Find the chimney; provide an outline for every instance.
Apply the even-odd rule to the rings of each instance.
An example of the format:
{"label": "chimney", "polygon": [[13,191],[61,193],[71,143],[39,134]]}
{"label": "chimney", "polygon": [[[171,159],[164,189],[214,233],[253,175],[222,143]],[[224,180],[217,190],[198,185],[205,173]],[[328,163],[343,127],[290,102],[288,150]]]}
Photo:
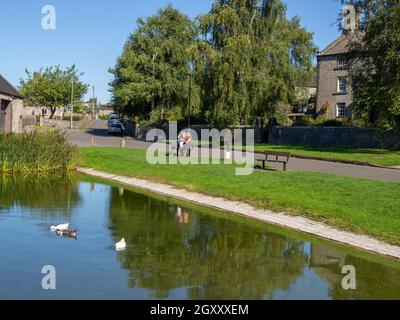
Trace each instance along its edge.
{"label": "chimney", "polygon": [[354,31],[359,28],[360,17],[354,6],[350,5],[347,5],[342,8],[342,14],[343,18],[342,23],[343,32]]}

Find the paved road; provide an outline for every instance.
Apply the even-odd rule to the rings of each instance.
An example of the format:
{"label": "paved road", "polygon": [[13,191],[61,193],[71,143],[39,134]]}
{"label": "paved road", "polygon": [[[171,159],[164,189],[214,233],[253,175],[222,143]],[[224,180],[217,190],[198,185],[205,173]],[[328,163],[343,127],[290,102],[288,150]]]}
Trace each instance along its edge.
{"label": "paved road", "polygon": [[[68,139],[72,144],[83,147],[92,146],[92,139],[95,138],[96,140],[96,145],[102,147],[119,147],[121,143],[122,137],[117,135],[109,135],[107,131],[107,122],[104,120],[95,120],[90,123],[88,129],[79,130],[67,131],[66,135]],[[126,137],[126,147],[132,148],[145,149],[150,145],[150,143],[136,140],[131,137]]]}
{"label": "paved road", "polygon": [[[345,164],[313,160],[298,159],[292,158],[288,166],[288,170],[296,171],[317,172],[326,173],[363,178],[386,181],[400,182],[400,170],[360,166]],[[88,129],[71,131],[67,133],[68,140],[73,144],[80,146],[91,146],[92,142],[92,138],[96,138],[97,146],[116,147],[120,146],[122,138],[117,136],[109,136],[106,129],[106,122],[101,120],[96,120],[91,123]],[[126,137],[126,148],[147,149],[151,143],[136,140],[130,137]],[[272,166],[281,169],[281,165],[269,164]],[[192,156],[197,156],[196,151]],[[215,152],[218,154],[221,152]]]}

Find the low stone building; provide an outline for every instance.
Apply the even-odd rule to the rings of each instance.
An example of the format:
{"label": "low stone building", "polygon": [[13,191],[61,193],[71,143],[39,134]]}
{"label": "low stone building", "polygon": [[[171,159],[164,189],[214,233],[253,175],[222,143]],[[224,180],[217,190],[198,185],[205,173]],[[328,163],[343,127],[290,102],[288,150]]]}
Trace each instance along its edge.
{"label": "low stone building", "polygon": [[23,117],[24,113],[23,106],[23,99],[22,95],[18,92],[16,88],[9,83],[4,77],[0,75],[0,133],[21,133],[23,130]]}
{"label": "low stone building", "polygon": [[[40,117],[46,119],[50,119],[51,115],[51,110],[45,107],[35,106],[25,106],[24,109],[24,115],[29,116]],[[53,117],[55,119],[61,119],[64,117],[65,111],[64,113],[64,108],[60,107],[57,107],[55,113]]]}
{"label": "low stone building", "polygon": [[349,39],[346,35],[342,35],[321,52],[317,56],[318,67],[317,84],[316,110],[318,115],[324,115],[328,119],[334,119],[343,118],[352,119],[353,94],[352,89],[349,83],[349,75],[347,70],[345,57],[348,52],[348,45]]}
{"label": "low stone building", "polygon": [[114,109],[112,105],[108,104],[101,105],[101,103],[98,107],[98,113],[100,117],[103,117],[111,115],[113,112],[114,114]]}

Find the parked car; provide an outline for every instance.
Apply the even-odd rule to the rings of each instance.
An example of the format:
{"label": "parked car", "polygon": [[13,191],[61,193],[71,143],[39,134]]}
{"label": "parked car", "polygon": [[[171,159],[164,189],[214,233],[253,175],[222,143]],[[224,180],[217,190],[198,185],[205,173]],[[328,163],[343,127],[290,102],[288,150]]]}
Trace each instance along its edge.
{"label": "parked car", "polygon": [[122,135],[124,134],[124,130],[123,125],[119,122],[113,122],[109,124],[108,129],[108,133],[111,134],[118,134]]}
{"label": "parked car", "polygon": [[108,124],[108,125],[115,124],[122,124],[120,120],[118,119],[111,119],[109,123]]}
{"label": "parked car", "polygon": [[114,120],[119,120],[119,119],[118,115],[114,114],[111,114],[108,119],[108,124],[112,123],[110,122]]}

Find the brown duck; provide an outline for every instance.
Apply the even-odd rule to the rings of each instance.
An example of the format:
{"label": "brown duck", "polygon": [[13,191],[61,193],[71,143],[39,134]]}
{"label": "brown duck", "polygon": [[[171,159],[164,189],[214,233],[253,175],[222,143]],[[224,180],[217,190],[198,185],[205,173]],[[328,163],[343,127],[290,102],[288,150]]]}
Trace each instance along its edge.
{"label": "brown duck", "polygon": [[57,233],[60,237],[61,236],[70,238],[74,238],[77,239],[77,232],[79,231],[75,230],[61,230],[57,231]]}

